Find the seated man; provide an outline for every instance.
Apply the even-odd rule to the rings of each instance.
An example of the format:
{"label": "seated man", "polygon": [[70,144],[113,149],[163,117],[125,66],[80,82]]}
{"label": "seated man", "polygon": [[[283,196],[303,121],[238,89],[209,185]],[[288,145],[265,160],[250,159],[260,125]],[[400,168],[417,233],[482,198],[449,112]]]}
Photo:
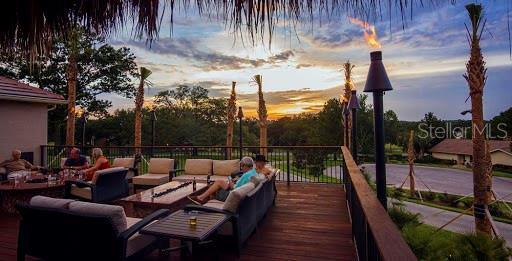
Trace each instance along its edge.
{"label": "seated man", "polygon": [[218,199],[224,202],[229,194],[230,190],[240,187],[245,184],[249,183],[251,177],[257,175],[257,171],[253,168],[254,164],[253,158],[249,157],[245,157],[241,159],[240,164],[243,174],[238,180],[234,182],[230,179],[229,181],[222,180],[218,180],[213,183],[204,193],[198,196],[192,196],[188,198],[195,203],[201,205],[207,202],[211,196],[218,192],[217,200]]}
{"label": "seated man", "polygon": [[15,172],[18,171],[31,170],[35,170],[40,169],[36,166],[33,166],[32,164],[27,161],[23,159],[21,159],[21,151],[19,150],[14,150],[12,153],[12,157],[10,160],[6,160],[0,163],[0,167],[2,167],[6,169],[7,173]]}
{"label": "seated man", "polygon": [[267,178],[271,173],[272,175],[272,169],[266,167],[268,160],[266,160],[265,156],[260,154],[257,154],[255,157],[254,161],[255,163],[255,169],[257,173],[265,175]]}
{"label": "seated man", "polygon": [[67,158],[64,164],[64,168],[71,168],[75,169],[80,170],[88,168],[88,163],[86,157],[80,155],[80,150],[77,148],[72,148],[69,155],[69,158]]}

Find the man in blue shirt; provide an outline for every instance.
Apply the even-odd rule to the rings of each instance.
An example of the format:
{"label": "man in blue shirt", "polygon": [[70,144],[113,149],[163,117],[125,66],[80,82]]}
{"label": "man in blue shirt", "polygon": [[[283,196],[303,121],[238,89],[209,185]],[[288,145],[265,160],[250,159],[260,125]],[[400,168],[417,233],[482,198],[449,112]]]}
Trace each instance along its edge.
{"label": "man in blue shirt", "polygon": [[80,150],[77,148],[72,148],[70,152],[69,156],[66,160],[63,167],[66,168],[72,168],[80,170],[89,168],[88,167],[88,163],[86,157],[80,155]]}
{"label": "man in blue shirt", "polygon": [[245,157],[241,159],[240,164],[241,170],[243,174],[237,181],[230,180],[228,181],[222,180],[218,180],[213,183],[204,193],[198,196],[189,196],[189,199],[195,203],[201,205],[205,203],[209,200],[210,196],[217,194],[217,199],[224,201],[227,197],[232,189],[238,188],[249,182],[251,177],[258,174],[254,168],[254,160],[250,157]]}

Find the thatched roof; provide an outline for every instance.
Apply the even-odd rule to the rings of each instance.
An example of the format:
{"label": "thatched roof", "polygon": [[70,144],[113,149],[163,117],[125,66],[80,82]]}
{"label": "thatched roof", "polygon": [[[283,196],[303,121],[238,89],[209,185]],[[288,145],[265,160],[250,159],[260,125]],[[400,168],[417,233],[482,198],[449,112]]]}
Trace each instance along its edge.
{"label": "thatched roof", "polygon": [[174,20],[172,14],[178,10],[187,10],[179,7],[189,7],[193,4],[201,15],[215,16],[222,20],[235,31],[247,31],[251,37],[260,36],[266,31],[271,36],[274,26],[279,22],[285,20],[293,24],[298,21],[310,18],[315,14],[325,17],[343,11],[362,18],[373,19],[380,17],[382,10],[398,10],[403,16],[415,6],[421,6],[425,3],[447,2],[455,0],[228,0],[78,0],[18,0],[14,1],[3,1],[0,11],[0,52],[9,53],[16,51],[32,55],[45,54],[51,44],[52,38],[65,36],[69,29],[78,24],[100,33],[107,34],[112,32],[130,22],[134,27],[134,36],[152,41],[157,35],[161,16],[171,16],[171,24]]}

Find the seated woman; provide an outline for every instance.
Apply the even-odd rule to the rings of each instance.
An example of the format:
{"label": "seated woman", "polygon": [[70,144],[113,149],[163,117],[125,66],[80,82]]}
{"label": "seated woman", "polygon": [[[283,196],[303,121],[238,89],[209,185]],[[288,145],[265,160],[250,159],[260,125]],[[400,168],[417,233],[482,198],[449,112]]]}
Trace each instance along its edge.
{"label": "seated woman", "polygon": [[93,180],[95,172],[99,170],[103,170],[111,167],[108,160],[103,155],[103,151],[99,148],[94,148],[92,151],[92,158],[94,161],[94,165],[91,167],[84,170],[83,170],[86,176],[85,180],[89,181]]}
{"label": "seated woman", "polygon": [[209,200],[210,196],[214,195],[218,192],[217,198],[222,201],[225,201],[231,190],[239,187],[250,182],[250,178],[258,174],[254,168],[254,160],[250,157],[243,157],[240,162],[240,166],[243,174],[235,183],[231,180],[227,181],[223,180],[218,180],[213,183],[204,193],[198,196],[189,196],[188,198],[195,203],[201,205],[205,203]]}

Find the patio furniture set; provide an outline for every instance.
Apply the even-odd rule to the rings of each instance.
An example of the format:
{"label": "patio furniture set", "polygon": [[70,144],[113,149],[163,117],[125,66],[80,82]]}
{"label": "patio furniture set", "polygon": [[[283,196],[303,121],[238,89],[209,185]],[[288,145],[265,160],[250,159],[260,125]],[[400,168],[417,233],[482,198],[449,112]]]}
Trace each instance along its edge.
{"label": "patio furniture set", "polygon": [[[128,158],[114,160],[115,167],[97,172],[97,177],[92,183],[74,179],[57,186],[63,190],[63,198],[55,198],[43,196],[34,196],[16,204],[16,210],[21,216],[18,245],[18,260],[24,260],[26,254],[47,260],[137,260],[158,248],[161,253],[175,249],[169,247],[170,238],[182,241],[180,248],[183,254],[190,254],[200,243],[213,238],[214,235],[227,236],[232,239],[234,249],[239,253],[243,244],[255,230],[269,208],[275,203],[276,191],[275,180],[279,170],[275,170],[269,177],[261,176],[252,177],[250,182],[230,192],[226,202],[211,200],[204,205],[191,205],[188,196],[195,195],[206,190],[210,181],[227,177],[239,171],[239,160],[187,159],[184,170],[176,170],[176,162],[172,159],[164,159],[154,158],[150,160],[148,174],[139,175],[133,165],[134,161]],[[132,180],[135,194],[129,195],[128,183]]]}

